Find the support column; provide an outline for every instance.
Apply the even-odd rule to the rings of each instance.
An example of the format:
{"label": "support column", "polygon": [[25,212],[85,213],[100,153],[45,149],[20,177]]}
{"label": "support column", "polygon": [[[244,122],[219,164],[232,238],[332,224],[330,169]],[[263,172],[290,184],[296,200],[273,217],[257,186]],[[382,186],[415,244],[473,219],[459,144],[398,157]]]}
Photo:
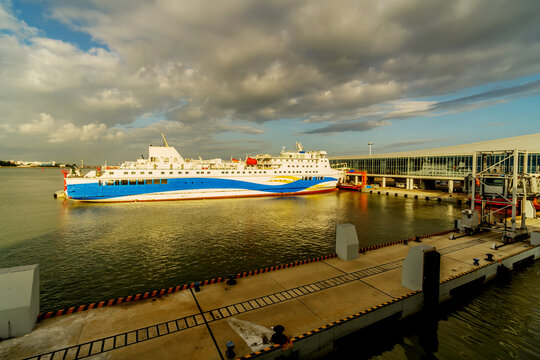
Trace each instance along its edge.
{"label": "support column", "polygon": [[453,184],[453,180],[448,180],[448,193],[451,194],[452,194],[454,189]]}
{"label": "support column", "polygon": [[357,175],[355,175],[354,178],[354,185],[358,185],[358,180],[359,176]]}
{"label": "support column", "polygon": [[517,195],[517,185],[518,179],[519,163],[518,150],[515,148],[513,156],[513,163],[512,192],[512,221],[511,219],[512,227],[511,231],[515,234],[516,230]]}
{"label": "support column", "polygon": [[386,179],[384,176],[382,179],[382,187],[386,187]]}

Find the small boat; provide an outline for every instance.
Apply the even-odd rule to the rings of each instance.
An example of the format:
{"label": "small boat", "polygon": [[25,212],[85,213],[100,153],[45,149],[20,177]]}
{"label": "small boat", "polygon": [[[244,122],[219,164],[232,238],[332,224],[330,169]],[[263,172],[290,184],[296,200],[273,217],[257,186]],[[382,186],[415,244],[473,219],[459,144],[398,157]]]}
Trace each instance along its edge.
{"label": "small boat", "polygon": [[342,190],[346,190],[357,191],[362,188],[362,185],[357,185],[346,183],[339,183],[337,187]]}

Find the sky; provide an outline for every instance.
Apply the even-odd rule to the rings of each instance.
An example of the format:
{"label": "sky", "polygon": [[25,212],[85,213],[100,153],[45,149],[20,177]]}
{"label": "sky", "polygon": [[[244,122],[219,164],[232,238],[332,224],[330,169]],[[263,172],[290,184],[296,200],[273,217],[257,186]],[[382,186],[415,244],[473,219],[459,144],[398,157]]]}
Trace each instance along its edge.
{"label": "sky", "polygon": [[263,153],[278,153],[284,146],[291,150],[297,140],[307,149],[325,150],[331,155],[366,155],[369,141],[373,143],[373,153],[397,152],[461,144],[540,132],[540,0],[395,0],[268,0],[262,1],[154,0],[111,1],[107,0],[0,0],[0,160],[52,161],[114,164],[147,155],[147,145],[162,145],[160,130],[184,157],[241,157]]}

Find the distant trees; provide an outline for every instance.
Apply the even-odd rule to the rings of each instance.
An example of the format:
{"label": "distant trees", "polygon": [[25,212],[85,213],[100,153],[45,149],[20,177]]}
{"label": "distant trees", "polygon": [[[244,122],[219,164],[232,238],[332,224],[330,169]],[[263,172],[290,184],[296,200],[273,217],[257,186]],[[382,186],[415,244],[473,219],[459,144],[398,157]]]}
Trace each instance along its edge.
{"label": "distant trees", "polygon": [[0,160],[0,166],[17,166],[16,164],[11,162],[12,161],[8,161]]}

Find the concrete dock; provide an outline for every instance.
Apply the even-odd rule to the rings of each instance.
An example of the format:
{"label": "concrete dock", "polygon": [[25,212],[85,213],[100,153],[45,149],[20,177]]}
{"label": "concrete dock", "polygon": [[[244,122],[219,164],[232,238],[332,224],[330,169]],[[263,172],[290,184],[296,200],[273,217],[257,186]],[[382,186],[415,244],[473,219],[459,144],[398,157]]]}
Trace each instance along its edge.
{"label": "concrete dock", "polygon": [[[228,359],[226,343],[233,341],[235,357],[269,359],[292,354],[301,358],[312,358],[331,351],[335,339],[392,316],[402,318],[419,311],[422,306],[422,292],[409,289],[401,285],[401,270],[410,248],[421,244],[411,241],[406,244],[393,245],[362,253],[354,260],[344,261],[336,257],[237,279],[237,284],[229,285],[225,282],[202,286],[199,292],[189,289],[161,296],[83,311],[41,320],[30,334],[0,342],[0,359],[71,359],[82,358],[103,359],[146,359],[150,357],[164,359]],[[450,240],[448,234],[422,239],[422,244],[433,245],[441,256],[439,295],[440,302],[449,298],[457,289],[472,283],[476,284],[494,278],[500,265],[511,269],[519,262],[536,260],[540,255],[540,247],[521,242],[507,245],[495,250],[491,249],[492,243],[500,241],[501,233],[490,231]],[[293,349],[284,350],[268,341],[272,333],[271,326],[283,324],[286,334],[294,338]],[[527,219],[530,231],[540,231],[540,219]],[[486,258],[487,253],[494,255],[490,262]],[[473,259],[479,259],[478,265],[473,265]]]}
{"label": "concrete dock", "polygon": [[468,195],[460,193],[450,193],[434,190],[406,189],[391,187],[373,187],[367,188],[365,187],[358,190],[361,192],[369,193],[377,195],[381,195],[403,197],[422,200],[426,200],[442,202],[449,202],[463,204],[469,203]]}

